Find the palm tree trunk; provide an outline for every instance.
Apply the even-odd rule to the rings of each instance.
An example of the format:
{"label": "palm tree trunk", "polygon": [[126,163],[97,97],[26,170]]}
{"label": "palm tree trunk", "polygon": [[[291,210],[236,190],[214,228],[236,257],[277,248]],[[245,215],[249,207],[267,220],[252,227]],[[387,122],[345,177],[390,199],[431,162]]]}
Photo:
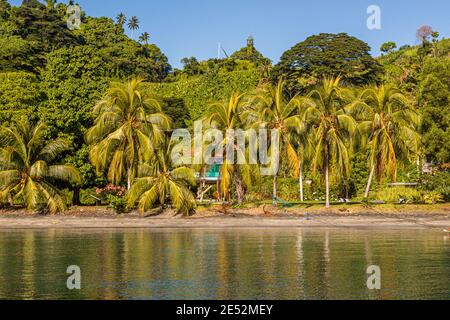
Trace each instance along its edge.
{"label": "palm tree trunk", "polygon": [[237,173],[235,174],[236,184],[236,192],[238,204],[240,204],[243,202],[244,196],[244,192],[243,185],[241,177],[239,173]]}
{"label": "palm tree trunk", "polygon": [[273,182],[273,204],[276,208],[277,206],[277,183],[278,173],[277,171],[274,175]]}
{"label": "palm tree trunk", "polygon": [[371,185],[372,179],[373,181],[373,177],[375,170],[375,165],[373,165],[371,171],[369,175],[368,182],[365,191],[364,199],[367,200],[368,198]]}
{"label": "palm tree trunk", "polygon": [[300,160],[299,162],[299,185],[300,197],[300,201],[302,202],[304,201],[303,188],[303,179],[302,164]]}
{"label": "palm tree trunk", "polygon": [[77,206],[81,205],[80,196],[80,187],[76,187],[73,189],[72,206]]}
{"label": "palm tree trunk", "polygon": [[328,151],[328,147],[329,146],[325,145],[325,150],[324,154],[325,160],[325,175],[326,193],[326,208],[330,208],[330,201],[329,182],[329,161],[328,156],[329,158]]}
{"label": "palm tree trunk", "polygon": [[8,194],[8,202],[10,206],[11,207],[15,206],[14,205],[14,201],[13,198],[11,194]]}
{"label": "palm tree trunk", "polygon": [[127,175],[127,190],[129,191],[131,189],[132,181],[132,172],[131,168],[128,168]]}

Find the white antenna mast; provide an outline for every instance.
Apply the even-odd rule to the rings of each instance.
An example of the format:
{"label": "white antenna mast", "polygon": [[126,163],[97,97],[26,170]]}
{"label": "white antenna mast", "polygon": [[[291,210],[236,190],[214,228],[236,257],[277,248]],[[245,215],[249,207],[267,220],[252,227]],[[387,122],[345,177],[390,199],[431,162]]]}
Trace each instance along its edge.
{"label": "white antenna mast", "polygon": [[217,59],[220,59],[221,51],[221,45],[219,41],[218,46],[218,52]]}

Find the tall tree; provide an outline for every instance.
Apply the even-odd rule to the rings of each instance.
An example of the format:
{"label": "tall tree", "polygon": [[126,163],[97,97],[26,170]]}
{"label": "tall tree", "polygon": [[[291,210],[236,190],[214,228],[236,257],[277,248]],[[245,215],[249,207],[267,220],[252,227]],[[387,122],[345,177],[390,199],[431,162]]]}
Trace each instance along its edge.
{"label": "tall tree", "polygon": [[48,9],[54,9],[57,2],[56,0],[45,0],[46,5]]}
{"label": "tall tree", "polygon": [[73,166],[54,164],[55,160],[71,146],[66,139],[59,138],[47,143],[45,137],[46,126],[41,122],[34,126],[26,120],[22,119],[10,128],[4,128],[0,130],[0,170],[0,203],[6,199],[21,198],[26,205],[28,209],[42,209],[47,207],[52,214],[66,210],[65,194],[57,188],[54,183],[58,181],[81,183],[81,177],[79,173]]}
{"label": "tall tree", "polygon": [[360,99],[349,105],[348,109],[357,119],[361,120],[358,126],[362,134],[362,145],[366,144],[368,138],[369,161],[368,161],[370,173],[365,192],[364,197],[368,199],[370,189],[373,177],[376,176],[378,183],[385,176],[390,176],[395,183],[397,174],[397,159],[411,160],[415,159],[419,151],[421,138],[417,131],[419,124],[419,119],[418,115],[406,97],[396,88],[392,85],[382,85],[380,86],[370,86],[361,91]]}
{"label": "tall tree", "polygon": [[134,32],[135,30],[139,29],[139,21],[137,17],[136,16],[132,16],[130,20],[129,18],[128,24],[128,28],[132,31],[131,37],[133,40]]}
{"label": "tall tree", "polygon": [[305,164],[311,160],[314,154],[313,132],[313,128],[309,123],[304,122],[302,126],[296,130],[292,130],[289,135],[290,142],[295,149],[297,153],[298,165],[293,167],[294,171],[294,177],[298,177],[300,201],[304,202],[304,172]]}
{"label": "tall tree", "polygon": [[223,135],[222,148],[226,150],[227,146],[231,146],[233,153],[233,158],[228,158],[226,152],[220,169],[221,185],[221,189],[224,199],[228,199],[230,192],[230,187],[234,178],[238,203],[244,202],[244,185],[249,186],[254,179],[255,174],[252,174],[252,168],[250,164],[244,163],[239,164],[237,158],[246,159],[246,152],[237,142],[236,136],[231,137],[227,136],[227,131],[242,129],[244,125],[240,115],[242,111],[242,102],[243,96],[239,94],[235,93],[225,102],[212,104],[207,113],[206,123],[208,127],[217,129],[221,131]]}
{"label": "tall tree", "polygon": [[350,36],[345,33],[334,34],[322,33],[322,34],[310,36],[305,40],[297,44],[290,49],[283,53],[279,63],[275,66],[273,73],[275,76],[286,75],[290,87],[301,90],[303,83],[313,83],[318,82],[324,77],[335,77],[340,76],[345,82],[357,85],[366,84],[379,81],[381,69],[376,60],[372,58],[368,44],[354,37]]}
{"label": "tall tree", "polygon": [[119,13],[116,17],[117,26],[118,25],[123,26],[127,20],[126,15],[123,13]]}
{"label": "tall tree", "polygon": [[[250,106],[255,105],[247,110],[244,115],[248,123],[261,127],[261,126],[269,129],[276,130],[279,138],[279,149],[274,151],[272,147],[272,152],[278,152],[280,159],[287,159],[289,166],[298,172],[298,160],[297,153],[289,137],[292,131],[301,129],[304,125],[304,123],[299,115],[299,110],[300,100],[297,95],[292,98],[288,98],[285,89],[285,80],[281,77],[276,85],[270,84],[266,84],[257,89],[253,97],[250,101]],[[273,203],[276,207],[278,196],[277,189],[279,169],[279,163],[273,175]]]}
{"label": "tall tree", "polygon": [[348,177],[350,173],[350,164],[349,147],[357,125],[353,117],[345,113],[344,109],[345,103],[342,97],[340,84],[341,78],[337,77],[323,80],[322,84],[308,94],[302,101],[302,112],[303,120],[314,125],[314,143],[315,147],[314,156],[312,159],[312,168],[313,172],[321,171],[325,177],[326,197],[326,207],[330,208],[330,196],[329,185],[330,171],[334,169],[339,177]]}
{"label": "tall tree", "polygon": [[419,41],[425,46],[425,44],[429,43],[429,39],[431,35],[432,37],[433,32],[434,32],[431,26],[427,25],[422,25],[416,32],[416,36]]}
{"label": "tall tree", "polygon": [[149,40],[150,36],[148,32],[145,32],[140,35],[139,40],[140,42],[146,45],[148,45]]}
{"label": "tall tree", "polygon": [[164,140],[164,131],[170,127],[170,119],[163,113],[158,99],[150,94],[140,91],[143,79],[137,78],[125,83],[116,83],[111,86],[102,100],[98,102],[94,108],[94,112],[97,116],[94,125],[86,132],[86,142],[91,145],[90,158],[98,172],[107,170],[108,181],[119,185],[125,178],[129,190],[136,175],[139,162],[149,160],[152,150]]}

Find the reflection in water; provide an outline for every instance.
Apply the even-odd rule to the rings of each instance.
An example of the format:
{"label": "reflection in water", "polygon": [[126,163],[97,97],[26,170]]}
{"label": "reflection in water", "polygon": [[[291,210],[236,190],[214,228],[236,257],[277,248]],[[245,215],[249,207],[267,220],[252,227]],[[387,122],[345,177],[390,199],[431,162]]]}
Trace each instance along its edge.
{"label": "reflection in water", "polygon": [[[354,230],[332,229],[245,229],[233,230],[175,229],[153,230],[68,231],[61,230],[0,232],[0,299],[174,299],[432,299],[450,299],[450,256],[449,243],[439,230]],[[68,265],[79,265],[82,273],[82,289],[69,291],[66,287]],[[381,266],[382,278],[382,290],[368,290],[366,286],[368,265]]]}

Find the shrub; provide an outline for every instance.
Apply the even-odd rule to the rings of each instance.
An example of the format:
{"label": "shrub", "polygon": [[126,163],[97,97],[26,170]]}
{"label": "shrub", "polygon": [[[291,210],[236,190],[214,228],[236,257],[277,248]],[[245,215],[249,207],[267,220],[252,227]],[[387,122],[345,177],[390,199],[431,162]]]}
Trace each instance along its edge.
{"label": "shrub", "polygon": [[441,194],[443,198],[443,201],[450,201],[450,172],[449,168],[444,170],[436,171],[431,174],[427,174],[423,175],[421,183],[421,188],[426,192],[436,192]]}
{"label": "shrub", "polygon": [[110,207],[114,209],[116,213],[120,214],[125,212],[126,204],[127,203],[126,196],[126,188],[122,186],[118,186],[110,184],[103,188],[96,188],[96,194],[104,198],[108,203]]}
{"label": "shrub", "polygon": [[113,208],[116,213],[120,214],[125,212],[127,201],[125,196],[118,196],[111,194],[109,194],[105,196],[111,208]]}
{"label": "shrub", "polygon": [[425,203],[428,204],[434,204],[445,201],[443,195],[438,192],[431,192],[429,193],[424,195],[423,198]]}
{"label": "shrub", "polygon": [[417,203],[422,201],[422,196],[420,191],[416,189],[402,186],[398,186],[396,187],[391,187],[382,189],[375,193],[374,192],[374,196],[376,200],[381,200],[387,202],[392,202],[397,203],[401,200],[408,202],[413,202]]}

